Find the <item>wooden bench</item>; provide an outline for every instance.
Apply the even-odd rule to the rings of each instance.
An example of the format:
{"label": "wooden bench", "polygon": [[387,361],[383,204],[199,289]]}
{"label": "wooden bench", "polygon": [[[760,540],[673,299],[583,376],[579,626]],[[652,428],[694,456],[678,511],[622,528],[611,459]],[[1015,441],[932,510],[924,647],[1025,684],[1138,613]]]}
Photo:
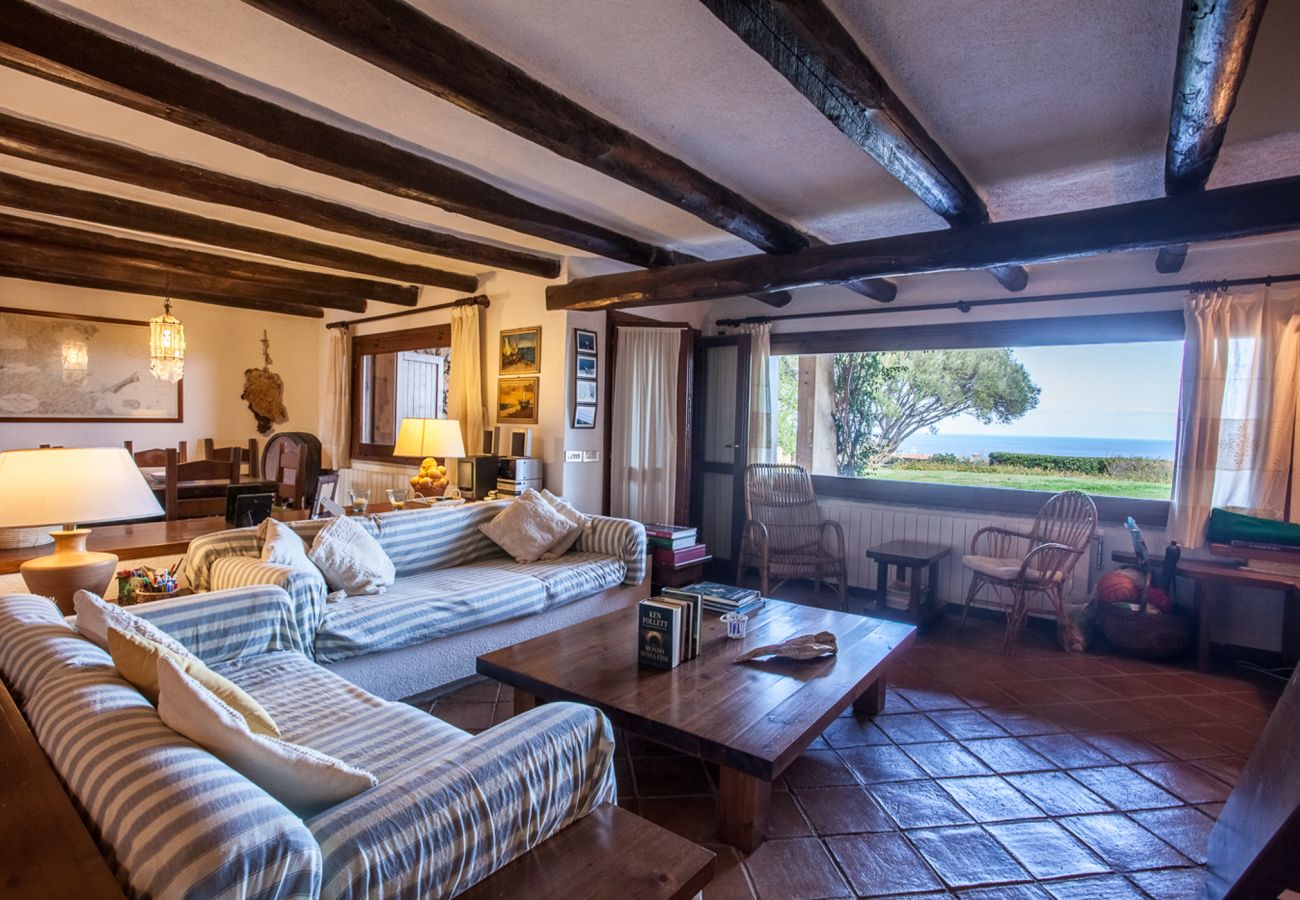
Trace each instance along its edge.
{"label": "wooden bench", "polygon": [[[527,897],[531,900],[617,898],[621,900],[687,900],[699,893],[713,876],[715,854],[618,807],[607,804],[565,829],[458,896],[472,900]],[[7,689],[0,688],[0,785],[0,841],[5,861],[0,876],[0,897],[4,900],[45,900],[68,897],[91,900],[125,900],[122,891],[68,794]]]}

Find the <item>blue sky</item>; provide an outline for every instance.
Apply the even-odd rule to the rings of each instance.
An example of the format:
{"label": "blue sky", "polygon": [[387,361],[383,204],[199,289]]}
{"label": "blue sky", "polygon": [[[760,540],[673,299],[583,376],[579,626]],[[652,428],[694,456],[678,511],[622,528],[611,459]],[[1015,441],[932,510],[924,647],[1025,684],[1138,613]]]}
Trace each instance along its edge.
{"label": "blue sky", "polygon": [[1173,440],[1174,436],[1183,346],[1181,340],[1161,342],[1022,348],[1013,351],[1042,391],[1038,407],[1010,425],[983,425],[968,415],[955,417],[938,425],[939,434],[980,434],[1096,437]]}

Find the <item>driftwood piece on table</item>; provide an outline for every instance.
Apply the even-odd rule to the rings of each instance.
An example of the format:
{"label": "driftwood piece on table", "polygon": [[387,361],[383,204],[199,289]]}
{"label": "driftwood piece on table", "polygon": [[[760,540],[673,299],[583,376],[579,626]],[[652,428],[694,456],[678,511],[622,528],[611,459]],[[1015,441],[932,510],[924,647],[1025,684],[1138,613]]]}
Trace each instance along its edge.
{"label": "driftwood piece on table", "polygon": [[765,656],[773,656],[803,660],[837,654],[836,636],[832,633],[824,631],[813,634],[800,635],[778,644],[767,645],[747,651],[736,658],[734,662],[742,662]]}

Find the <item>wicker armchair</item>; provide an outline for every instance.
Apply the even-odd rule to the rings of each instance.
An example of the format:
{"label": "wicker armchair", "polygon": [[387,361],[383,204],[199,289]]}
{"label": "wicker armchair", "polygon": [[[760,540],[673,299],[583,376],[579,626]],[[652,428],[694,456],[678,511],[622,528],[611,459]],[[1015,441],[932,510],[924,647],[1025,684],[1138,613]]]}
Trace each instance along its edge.
{"label": "wicker armchair", "polygon": [[813,581],[815,591],[825,582],[834,582],[841,604],[847,608],[847,579],[843,530],[837,522],[823,520],[818,509],[810,475],[798,465],[750,464],[745,469],[745,499],[747,519],[743,531],[737,571],[738,583],[748,568],[757,568],[761,579],[761,592],[765,595],[789,578],[806,578]]}
{"label": "wicker armchair", "polygon": [[982,605],[1007,610],[1008,620],[1003,652],[1010,655],[1027,618],[1029,597],[1036,594],[1046,595],[1054,605],[1059,621],[1064,618],[1063,586],[1075,565],[1087,550],[1095,535],[1098,516],[1095,504],[1088,496],[1078,491],[1066,491],[1053,496],[1043,505],[1028,534],[996,526],[982,528],[972,537],[971,552],[961,560],[973,574],[962,611],[961,628],[965,626],[967,613],[977,594],[985,587],[991,587],[994,601],[987,600]]}

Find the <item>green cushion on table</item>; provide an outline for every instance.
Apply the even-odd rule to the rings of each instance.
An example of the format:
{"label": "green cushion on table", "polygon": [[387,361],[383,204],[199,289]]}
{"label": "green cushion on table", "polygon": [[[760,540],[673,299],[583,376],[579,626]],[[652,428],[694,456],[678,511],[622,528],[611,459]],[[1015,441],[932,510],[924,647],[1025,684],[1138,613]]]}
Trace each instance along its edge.
{"label": "green cushion on table", "polygon": [[1207,530],[1207,540],[1211,543],[1224,543],[1241,542],[1253,544],[1267,544],[1300,547],[1300,525],[1236,513],[1220,508],[1214,508],[1211,513]]}

